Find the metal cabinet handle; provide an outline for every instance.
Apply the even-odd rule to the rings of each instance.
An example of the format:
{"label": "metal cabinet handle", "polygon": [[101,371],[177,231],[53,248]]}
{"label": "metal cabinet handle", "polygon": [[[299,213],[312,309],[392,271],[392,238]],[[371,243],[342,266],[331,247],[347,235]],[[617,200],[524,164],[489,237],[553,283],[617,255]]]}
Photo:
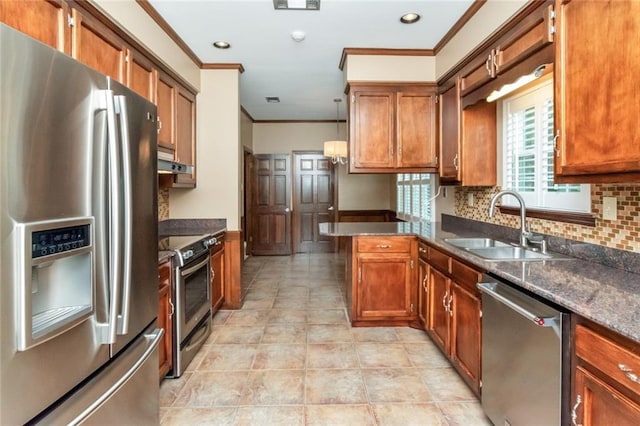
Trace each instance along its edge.
{"label": "metal cabinet handle", "polygon": [[577,423],[577,419],[578,415],[577,414],[577,410],[582,401],[581,395],[576,396],[576,402],[573,407],[571,413],[572,426],[581,426],[583,425]]}
{"label": "metal cabinet handle", "polygon": [[171,310],[169,316],[171,318],[172,318],[175,312],[175,307],[170,297],[168,301],[171,308]]}
{"label": "metal cabinet handle", "polygon": [[449,297],[448,303],[447,305],[447,309],[451,317],[453,317],[453,312],[451,308],[451,304],[453,299],[452,295],[450,296]]}
{"label": "metal cabinet handle", "polygon": [[379,244],[375,247],[383,249],[387,249],[393,247],[390,245],[383,244]]}
{"label": "metal cabinet handle", "polygon": [[458,163],[458,159],[459,157],[457,153],[456,154],[453,160],[453,165],[456,171],[458,171],[459,167]]}
{"label": "metal cabinet handle", "polygon": [[427,251],[427,250],[421,247],[419,247],[419,252],[422,253],[426,253]]}
{"label": "metal cabinet handle", "polygon": [[425,293],[427,292],[426,282],[428,278],[428,273],[426,273],[422,281],[422,286]]}
{"label": "metal cabinet handle", "polygon": [[560,134],[560,130],[556,130],[556,133],[553,139],[553,144],[554,150],[556,154],[556,158],[560,156],[560,151],[557,147],[557,139],[559,138]]}
{"label": "metal cabinet handle", "polygon": [[447,310],[447,304],[448,292],[446,292],[443,298],[442,303],[442,304],[444,308],[446,312]]}
{"label": "metal cabinet handle", "polygon": [[620,363],[619,365],[618,363],[618,368],[624,373],[627,378],[636,383],[640,383],[640,379],[634,372],[633,374],[633,370],[625,365]]}

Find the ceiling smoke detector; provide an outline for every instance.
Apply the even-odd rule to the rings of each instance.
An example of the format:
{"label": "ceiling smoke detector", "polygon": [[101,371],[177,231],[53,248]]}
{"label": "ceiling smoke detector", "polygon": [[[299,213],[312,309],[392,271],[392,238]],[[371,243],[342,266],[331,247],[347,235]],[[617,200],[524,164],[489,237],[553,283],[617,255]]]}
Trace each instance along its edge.
{"label": "ceiling smoke detector", "polygon": [[273,0],[274,9],[279,10],[320,10],[320,0]]}
{"label": "ceiling smoke detector", "polygon": [[304,31],[296,30],[297,31],[293,31],[291,34],[292,39],[297,42],[301,42],[305,39],[306,35]]}

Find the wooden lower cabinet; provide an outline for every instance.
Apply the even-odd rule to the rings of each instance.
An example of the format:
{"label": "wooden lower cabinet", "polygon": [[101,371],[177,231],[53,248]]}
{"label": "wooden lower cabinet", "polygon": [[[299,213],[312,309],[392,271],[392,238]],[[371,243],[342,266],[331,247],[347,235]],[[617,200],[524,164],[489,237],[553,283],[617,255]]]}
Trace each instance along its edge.
{"label": "wooden lower cabinet", "polygon": [[475,285],[480,281],[481,273],[443,252],[430,247],[428,259],[429,264],[427,294],[428,308],[429,309],[426,327],[428,333],[435,343],[449,359],[463,379],[476,395],[480,396],[481,368],[481,300],[480,294]]}
{"label": "wooden lower cabinet", "polygon": [[428,329],[427,328],[429,314],[428,293],[429,267],[426,261],[420,256],[418,263],[419,272],[418,287],[418,312],[419,318],[424,330]]}
{"label": "wooden lower cabinet", "polygon": [[224,292],[225,260],[224,239],[218,237],[218,241],[211,251],[211,289],[212,311],[212,316],[220,309],[224,302]]}
{"label": "wooden lower cabinet", "polygon": [[171,286],[172,282],[171,275],[171,260],[159,264],[159,302],[157,326],[164,329],[165,333],[159,347],[159,377],[161,381],[172,368],[172,338],[173,334],[172,321],[174,310],[171,298]]}
{"label": "wooden lower cabinet", "polygon": [[418,318],[417,307],[416,266],[417,242],[415,237],[399,237],[353,237],[353,252],[351,280],[347,288],[347,299],[351,301],[351,305],[348,310],[352,325],[405,325]]}
{"label": "wooden lower cabinet", "polygon": [[571,406],[572,410],[571,415],[573,422],[585,426],[607,425],[628,426],[640,424],[640,345],[613,332],[594,325],[580,321],[575,327],[574,337],[575,359],[573,371],[573,392]]}

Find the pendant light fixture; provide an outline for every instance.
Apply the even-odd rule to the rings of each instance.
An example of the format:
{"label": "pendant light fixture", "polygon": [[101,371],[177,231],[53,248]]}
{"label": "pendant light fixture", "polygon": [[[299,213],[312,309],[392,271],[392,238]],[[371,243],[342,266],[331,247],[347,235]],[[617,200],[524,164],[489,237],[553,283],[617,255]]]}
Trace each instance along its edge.
{"label": "pendant light fixture", "polygon": [[347,158],[347,142],[343,140],[339,140],[339,107],[342,100],[340,98],[336,98],[333,100],[336,104],[336,140],[326,141],[324,143],[324,156],[330,157],[333,164],[346,164]]}

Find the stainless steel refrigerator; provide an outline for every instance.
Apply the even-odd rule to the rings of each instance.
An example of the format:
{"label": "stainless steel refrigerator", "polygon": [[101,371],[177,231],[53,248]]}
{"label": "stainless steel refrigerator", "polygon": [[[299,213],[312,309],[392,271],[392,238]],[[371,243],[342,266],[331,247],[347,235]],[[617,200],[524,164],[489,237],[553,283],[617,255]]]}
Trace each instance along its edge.
{"label": "stainless steel refrigerator", "polygon": [[31,423],[56,424],[158,424],[158,344],[164,330],[156,328],[157,306],[157,196],[156,107],[117,82],[0,23],[0,255],[1,288],[0,301],[0,425]]}

